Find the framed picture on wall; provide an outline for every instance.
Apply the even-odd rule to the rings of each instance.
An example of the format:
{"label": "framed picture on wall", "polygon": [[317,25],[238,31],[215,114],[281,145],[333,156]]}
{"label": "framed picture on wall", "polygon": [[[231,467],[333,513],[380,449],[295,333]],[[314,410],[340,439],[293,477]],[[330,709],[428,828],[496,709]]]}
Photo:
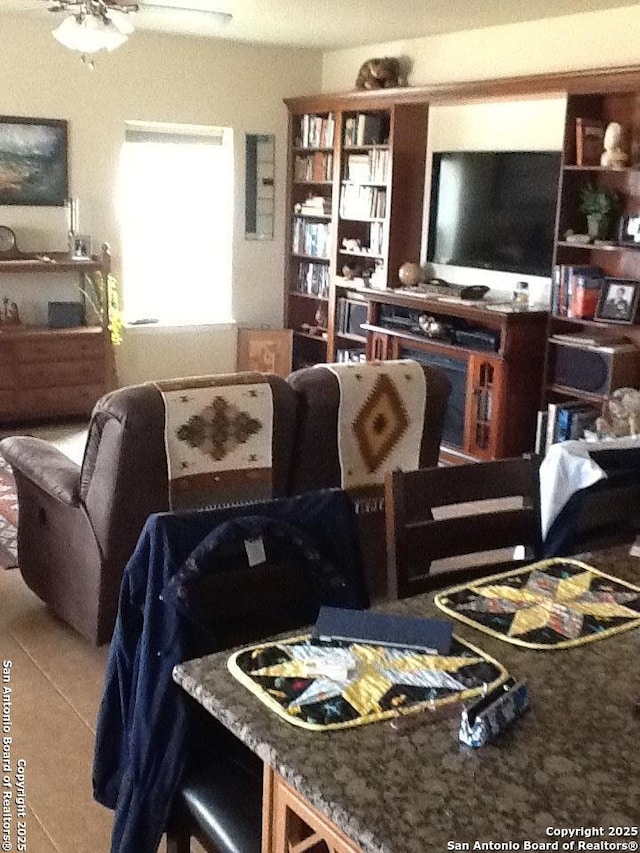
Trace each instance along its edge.
{"label": "framed picture on wall", "polygon": [[292,331],[288,329],[273,330],[269,329],[253,329],[239,328],[238,332],[237,351],[237,369],[241,371],[249,370],[265,373],[274,373],[284,378],[288,376],[291,371],[292,361]]}
{"label": "framed picture on wall", "polygon": [[67,122],[63,120],[0,116],[0,205],[51,206],[63,206],[68,196]]}

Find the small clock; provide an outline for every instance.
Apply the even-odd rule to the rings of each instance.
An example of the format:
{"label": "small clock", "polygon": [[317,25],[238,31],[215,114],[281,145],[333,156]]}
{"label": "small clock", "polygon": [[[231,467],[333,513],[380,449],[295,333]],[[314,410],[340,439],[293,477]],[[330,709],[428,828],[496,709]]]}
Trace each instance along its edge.
{"label": "small clock", "polygon": [[17,247],[15,232],[9,227],[4,225],[0,225],[0,259],[15,258],[19,253]]}

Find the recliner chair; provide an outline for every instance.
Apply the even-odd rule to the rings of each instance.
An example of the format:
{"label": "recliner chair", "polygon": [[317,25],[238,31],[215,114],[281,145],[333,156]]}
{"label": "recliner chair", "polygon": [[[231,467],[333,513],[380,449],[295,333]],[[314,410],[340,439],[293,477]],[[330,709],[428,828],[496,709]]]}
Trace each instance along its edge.
{"label": "recliner chair", "polygon": [[[20,569],[28,586],[62,619],[96,645],[109,641],[115,620],[122,573],[149,514],[169,510],[164,406],[161,393],[153,383],[125,387],[107,394],[95,404],[81,467],[47,442],[33,437],[13,436],[0,441],[0,452],[12,466],[16,482],[19,508],[18,531],[18,553]],[[286,495],[295,422],[296,397],[283,378],[267,375],[273,394],[272,489],[274,497]]]}

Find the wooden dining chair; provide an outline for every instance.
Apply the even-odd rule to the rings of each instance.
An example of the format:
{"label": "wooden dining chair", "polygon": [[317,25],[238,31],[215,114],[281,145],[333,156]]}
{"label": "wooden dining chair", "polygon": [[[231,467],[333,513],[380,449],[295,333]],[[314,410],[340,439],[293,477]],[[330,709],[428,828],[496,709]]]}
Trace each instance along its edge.
{"label": "wooden dining chair", "polygon": [[[454,466],[422,469],[410,472],[394,471],[387,475],[385,483],[388,571],[390,595],[401,598],[513,568],[541,557],[541,541],[539,498],[539,459],[534,456]],[[525,559],[513,559],[516,546],[525,546]]]}

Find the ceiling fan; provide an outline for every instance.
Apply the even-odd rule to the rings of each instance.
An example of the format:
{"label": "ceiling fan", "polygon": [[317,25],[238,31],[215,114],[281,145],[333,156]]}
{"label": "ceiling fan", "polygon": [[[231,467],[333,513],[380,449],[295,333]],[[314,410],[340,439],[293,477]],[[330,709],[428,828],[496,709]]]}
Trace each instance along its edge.
{"label": "ceiling fan", "polygon": [[180,13],[184,12],[201,14],[221,25],[230,22],[232,14],[201,7],[185,6],[178,2],[165,3],[152,0],[133,2],[129,0],[43,0],[49,3],[49,11],[56,13],[65,13],[67,17],[51,32],[55,39],[67,48],[81,52],[83,61],[90,67],[95,67],[91,55],[101,50],[111,51],[121,46],[134,31],[134,27],[131,18],[137,13],[144,9],[152,11]]}

